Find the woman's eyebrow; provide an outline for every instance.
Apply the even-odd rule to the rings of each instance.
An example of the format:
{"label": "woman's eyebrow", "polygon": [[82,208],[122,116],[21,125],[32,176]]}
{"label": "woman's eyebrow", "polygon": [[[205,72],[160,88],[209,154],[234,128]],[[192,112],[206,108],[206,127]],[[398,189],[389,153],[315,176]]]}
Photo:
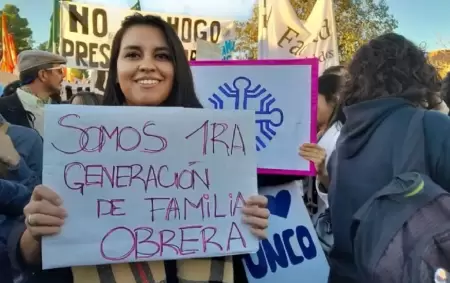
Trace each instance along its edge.
{"label": "woman's eyebrow", "polygon": [[141,50],[141,47],[137,45],[128,45],[126,46],[122,49],[127,50],[137,50],[137,51]]}
{"label": "woman's eyebrow", "polygon": [[170,49],[166,46],[159,46],[161,47],[157,47],[153,50],[156,51],[165,51],[170,52]]}

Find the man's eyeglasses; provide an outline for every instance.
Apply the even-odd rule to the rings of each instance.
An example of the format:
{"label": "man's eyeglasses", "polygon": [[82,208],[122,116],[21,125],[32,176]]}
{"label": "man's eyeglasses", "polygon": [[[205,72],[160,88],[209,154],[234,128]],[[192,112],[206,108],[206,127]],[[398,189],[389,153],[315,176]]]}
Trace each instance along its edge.
{"label": "man's eyeglasses", "polygon": [[57,71],[61,74],[64,74],[64,72],[66,68],[66,66],[64,65],[61,65],[57,66],[50,68],[45,69],[49,71],[52,70],[59,70]]}

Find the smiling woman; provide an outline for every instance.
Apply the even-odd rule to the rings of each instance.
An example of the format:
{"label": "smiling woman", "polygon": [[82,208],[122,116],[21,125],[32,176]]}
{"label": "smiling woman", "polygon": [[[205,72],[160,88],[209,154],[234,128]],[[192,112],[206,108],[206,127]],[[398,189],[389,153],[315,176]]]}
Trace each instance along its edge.
{"label": "smiling woman", "polygon": [[171,60],[171,54],[166,42],[164,35],[160,29],[146,26],[137,25],[130,28],[124,35],[122,40],[127,43],[121,46],[117,63],[119,84],[125,96],[125,101],[127,105],[159,105],[167,99],[171,91],[174,73],[174,66]]}
{"label": "smiling woman", "polygon": [[131,18],[125,20],[121,29],[117,32],[112,45],[110,70],[105,93],[104,105],[127,105],[150,106],[172,106],[198,108],[202,107],[195,94],[191,71],[181,42],[175,31],[160,18],[147,16],[136,15]]}
{"label": "smiling woman", "polygon": [[[41,261],[40,241],[42,236],[51,236],[59,233],[64,226],[64,219],[68,216],[58,196],[50,187],[38,186],[33,191],[30,203],[24,209],[26,221],[20,221],[10,237],[11,254],[19,255],[12,259],[15,269],[32,274],[34,282],[94,283],[109,282],[123,283],[142,282],[159,282],[176,283],[185,282],[246,283],[247,279],[243,269],[241,259],[233,256],[207,258],[144,262],[114,265],[75,267],[70,269],[40,270],[30,269]],[[195,108],[202,107],[196,96],[190,67],[181,42],[171,25],[156,16],[136,14],[125,19],[121,27],[114,37],[111,54],[111,61],[103,105],[120,106],[161,106]],[[242,201],[245,206],[239,209],[243,216],[242,221],[249,226],[249,231],[259,238],[264,239],[268,224],[269,212],[266,208],[268,199],[263,196],[252,196]],[[140,244],[147,243],[145,237],[135,241]],[[203,184],[196,174],[196,184]],[[191,179],[195,172],[187,176]],[[80,217],[71,213],[71,217]],[[199,173],[203,180],[207,179]],[[120,269],[118,273],[113,271]],[[237,237],[234,233],[233,238]]]}

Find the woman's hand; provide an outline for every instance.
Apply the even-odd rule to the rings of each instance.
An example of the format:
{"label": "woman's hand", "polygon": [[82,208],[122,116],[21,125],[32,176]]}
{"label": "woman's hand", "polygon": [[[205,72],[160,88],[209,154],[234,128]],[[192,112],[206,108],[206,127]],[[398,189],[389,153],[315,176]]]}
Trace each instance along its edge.
{"label": "woman's hand", "polygon": [[305,159],[309,161],[314,163],[317,173],[317,178],[320,183],[326,188],[328,188],[330,182],[327,171],[326,166],[326,159],[327,155],[325,149],[316,144],[309,143],[305,143],[300,147],[299,151],[299,155]]}
{"label": "woman's hand", "polygon": [[268,224],[268,220],[270,213],[267,207],[266,209],[268,201],[266,197],[261,195],[256,196],[252,196],[246,201],[246,205],[242,208],[243,216],[243,222],[251,226],[251,232],[257,237],[261,239],[267,239],[266,231]]}
{"label": "woman's hand", "polygon": [[11,139],[6,133],[2,132],[0,132],[0,161],[6,164],[11,167],[13,167],[17,166],[20,160],[20,156],[18,152],[17,152]]}
{"label": "woman's hand", "polygon": [[316,144],[310,143],[305,143],[300,147],[299,151],[299,155],[305,159],[309,161],[314,163],[318,175],[320,175],[326,173],[326,165],[325,167],[326,159],[326,153],[325,149]]}
{"label": "woman's hand", "polygon": [[56,192],[42,185],[38,185],[33,191],[30,202],[24,207],[25,223],[27,227],[27,231],[36,241],[40,241],[42,236],[48,236],[58,234],[61,230],[63,224],[67,214],[62,206],[62,201]]}

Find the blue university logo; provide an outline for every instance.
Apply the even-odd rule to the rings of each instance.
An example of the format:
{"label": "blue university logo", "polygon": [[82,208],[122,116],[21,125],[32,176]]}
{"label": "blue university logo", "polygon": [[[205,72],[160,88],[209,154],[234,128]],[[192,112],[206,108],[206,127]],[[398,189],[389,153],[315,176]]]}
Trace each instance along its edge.
{"label": "blue university logo", "polygon": [[252,81],[248,77],[240,76],[233,80],[232,84],[225,83],[218,87],[218,92],[216,92],[208,99],[209,101],[215,109],[230,109],[251,110],[255,110],[256,117],[256,121],[259,131],[256,137],[256,144],[257,152],[267,147],[267,143],[271,141],[276,134],[276,129],[283,124],[284,116],[282,110],[273,106],[276,101],[275,97],[263,87],[259,84],[252,84]]}

